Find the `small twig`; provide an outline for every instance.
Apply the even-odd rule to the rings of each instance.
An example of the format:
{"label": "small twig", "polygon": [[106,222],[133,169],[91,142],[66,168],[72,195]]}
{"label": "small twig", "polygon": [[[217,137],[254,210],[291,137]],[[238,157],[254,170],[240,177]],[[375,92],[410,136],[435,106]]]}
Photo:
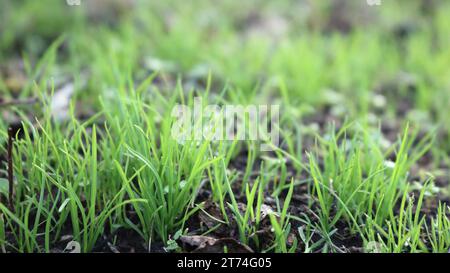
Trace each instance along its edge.
{"label": "small twig", "polygon": [[5,107],[17,105],[24,105],[33,104],[37,102],[38,100],[38,98],[34,97],[30,98],[22,99],[17,99],[5,100],[2,98],[0,98],[0,107]]}
{"label": "small twig", "polygon": [[13,185],[13,156],[12,152],[13,142],[13,137],[14,133],[12,127],[8,127],[8,139],[7,154],[8,172],[9,192],[9,205],[12,210],[13,208],[13,196],[14,192]]}

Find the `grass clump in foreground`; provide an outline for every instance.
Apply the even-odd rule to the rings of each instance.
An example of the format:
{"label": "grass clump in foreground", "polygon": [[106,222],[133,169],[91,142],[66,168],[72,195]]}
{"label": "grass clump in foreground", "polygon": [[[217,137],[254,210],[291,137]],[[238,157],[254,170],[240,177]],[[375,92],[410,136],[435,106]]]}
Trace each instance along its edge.
{"label": "grass clump in foreground", "polygon": [[[139,2],[129,6],[113,2],[100,13],[91,6],[74,9],[59,5],[3,3],[0,9],[17,17],[0,16],[0,30],[5,29],[3,21],[10,27],[0,35],[0,197],[0,252],[63,252],[68,244],[79,243],[81,252],[163,252],[167,251],[230,252],[448,252],[450,248],[449,185],[450,172],[449,75],[448,2],[423,11],[423,1],[408,1],[407,8],[394,3],[384,3],[367,22],[345,22],[349,18],[320,1],[302,21],[292,13],[292,1],[259,4],[255,12],[253,0],[238,7],[224,0],[211,7],[208,1],[151,3]],[[280,105],[280,123],[272,127],[280,130],[280,142],[245,140],[178,141],[172,135],[177,120],[172,110],[177,104],[192,107],[200,96],[204,105]],[[47,18],[44,8],[64,15],[65,20]],[[27,16],[32,10],[37,24],[30,24]],[[267,144],[273,151],[261,151],[260,144]],[[406,15],[420,22],[412,26]],[[8,143],[10,126],[12,130],[12,145]],[[232,16],[213,16],[224,11]],[[208,245],[197,244],[198,240],[208,240]],[[340,17],[348,28],[336,23]],[[12,163],[12,176],[7,166]]]}

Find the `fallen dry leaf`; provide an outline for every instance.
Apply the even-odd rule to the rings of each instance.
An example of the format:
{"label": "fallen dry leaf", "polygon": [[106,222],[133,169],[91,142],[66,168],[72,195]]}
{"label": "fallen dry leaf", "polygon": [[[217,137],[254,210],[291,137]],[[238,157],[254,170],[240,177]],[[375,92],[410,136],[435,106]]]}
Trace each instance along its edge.
{"label": "fallen dry leaf", "polygon": [[71,96],[73,95],[74,89],[74,85],[73,83],[69,83],[65,85],[62,88],[55,92],[52,98],[51,103],[51,113],[53,117],[57,120],[64,120],[68,118],[69,114],[69,108]]}
{"label": "fallen dry leaf", "polygon": [[70,241],[66,246],[63,252],[66,253],[81,253],[81,248],[80,244],[76,241]]}
{"label": "fallen dry leaf", "polygon": [[228,238],[216,239],[211,237],[205,236],[196,235],[192,236],[181,236],[180,239],[181,242],[192,247],[197,247],[191,253],[223,253],[226,247],[227,253],[252,253],[254,252],[251,248],[244,244],[243,244],[232,238]]}

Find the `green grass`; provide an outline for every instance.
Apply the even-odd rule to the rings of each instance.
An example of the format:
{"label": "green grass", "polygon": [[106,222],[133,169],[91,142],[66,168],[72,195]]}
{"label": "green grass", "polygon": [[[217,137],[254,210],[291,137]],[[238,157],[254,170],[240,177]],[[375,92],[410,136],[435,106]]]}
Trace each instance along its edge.
{"label": "green grass", "polygon": [[[336,15],[325,1],[316,1],[310,11],[289,1],[247,1],[239,4],[224,0],[213,5],[206,1],[169,1],[151,3],[138,0],[133,8],[115,1],[101,8],[71,7],[62,3],[3,1],[0,5],[0,194],[0,252],[49,252],[61,250],[61,238],[68,235],[81,246],[81,252],[104,251],[97,245],[104,236],[114,245],[124,230],[135,234],[144,250],[165,249],[184,251],[173,241],[183,235],[214,235],[217,230],[226,229],[237,240],[258,252],[346,252],[352,245],[366,252],[448,252],[450,248],[449,185],[450,173],[450,74],[449,3],[442,1],[431,16],[419,10],[421,1],[384,1],[381,7],[367,8],[374,18],[355,23],[348,33],[328,30],[328,20]],[[171,135],[175,119],[171,110],[180,103],[193,108],[195,97],[201,97],[204,105],[280,105],[280,144],[271,152],[260,151],[258,141],[187,141],[179,144]],[[7,146],[8,127],[11,123],[22,124],[13,144],[14,196],[11,207],[8,203]],[[52,109],[52,100],[67,82],[74,85],[66,119]],[[214,228],[197,227],[198,213],[208,214],[206,202],[217,205],[220,215],[208,215],[217,223]],[[400,24],[410,24],[414,30],[406,38],[397,36],[395,30]],[[36,97],[37,103],[25,106],[19,103],[1,105],[5,101],[22,101]],[[357,242],[343,247],[346,235]],[[263,209],[271,206],[268,216]],[[352,20],[355,16],[339,15]]]}

